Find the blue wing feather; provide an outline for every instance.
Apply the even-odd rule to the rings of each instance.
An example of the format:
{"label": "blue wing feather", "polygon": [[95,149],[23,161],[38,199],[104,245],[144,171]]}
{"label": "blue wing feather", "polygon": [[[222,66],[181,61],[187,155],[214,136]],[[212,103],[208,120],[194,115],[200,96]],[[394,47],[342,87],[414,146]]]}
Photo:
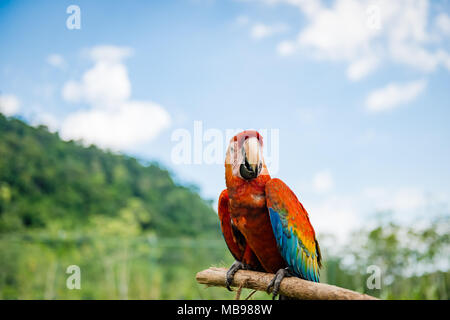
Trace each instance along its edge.
{"label": "blue wing feather", "polygon": [[273,230],[279,251],[286,262],[290,270],[297,276],[310,281],[319,282],[319,277],[318,270],[312,266],[317,262],[313,260],[317,258],[317,253],[308,252],[303,244],[292,229],[293,228],[288,229],[286,220],[284,216],[276,211],[272,208],[269,208],[269,214]]}

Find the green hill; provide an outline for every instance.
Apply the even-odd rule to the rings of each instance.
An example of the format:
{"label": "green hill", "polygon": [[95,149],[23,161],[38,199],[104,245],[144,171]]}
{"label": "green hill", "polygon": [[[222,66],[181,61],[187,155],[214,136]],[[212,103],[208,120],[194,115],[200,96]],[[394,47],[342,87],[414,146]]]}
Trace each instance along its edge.
{"label": "green hill", "polygon": [[127,234],[153,233],[166,237],[196,237],[205,235],[216,237],[220,236],[217,217],[209,202],[202,199],[193,187],[188,187],[175,183],[169,172],[156,163],[144,165],[134,158],[103,151],[94,146],[85,147],[74,141],[67,142],[60,139],[57,133],[50,133],[45,126],[34,128],[17,119],[7,118],[0,114],[0,233],[45,229],[50,230],[89,230],[95,232],[108,228],[107,232]]}

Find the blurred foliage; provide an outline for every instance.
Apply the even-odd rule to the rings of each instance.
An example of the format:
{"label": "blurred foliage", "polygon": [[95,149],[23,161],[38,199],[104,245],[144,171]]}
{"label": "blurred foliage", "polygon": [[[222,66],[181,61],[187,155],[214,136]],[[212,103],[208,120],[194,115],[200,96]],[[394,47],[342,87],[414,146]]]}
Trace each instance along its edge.
{"label": "blurred foliage", "polygon": [[[355,232],[346,244],[336,250],[333,255],[325,258],[325,275],[322,279],[326,282],[355,290],[385,299],[449,299],[450,295],[449,261],[450,253],[450,220],[448,215],[437,216],[432,222],[417,221],[413,226],[401,225],[390,220],[377,222],[374,227]],[[367,280],[371,273],[367,270],[371,265],[380,268],[381,274],[381,289],[368,289]]]}
{"label": "blurred foliage", "polygon": [[16,119],[7,119],[0,113],[0,232],[19,232],[25,230],[73,230],[79,228],[92,229],[102,223],[110,224],[112,228],[125,228],[124,232],[138,234],[142,232],[153,232],[160,236],[170,237],[179,236],[213,236],[218,237],[219,229],[216,216],[210,202],[204,201],[198,194],[196,188],[175,184],[168,172],[155,163],[143,165],[134,158],[102,151],[94,146],[85,148],[73,141],[65,142],[60,139],[57,133],[52,134],[44,127],[34,128]]}
{"label": "blurred foliage", "polygon": [[[175,183],[168,172],[155,163],[143,164],[133,158],[103,151],[93,146],[86,148],[73,141],[65,142],[44,127],[33,128],[16,119],[7,119],[0,114],[0,299],[233,299],[234,293],[221,288],[206,288],[196,283],[195,273],[212,265],[228,267],[233,261],[221,236],[217,217],[209,202],[201,199],[195,186],[183,186]],[[328,244],[326,235],[318,235],[324,255],[324,267],[321,273],[321,281],[388,299],[448,299],[450,294],[449,265],[449,220],[447,214],[429,224],[406,226],[387,221],[379,221],[370,228],[356,232],[347,243],[337,246],[335,240]],[[81,267],[81,290],[69,290],[66,286],[66,268],[72,264]],[[366,269],[373,264],[382,269],[382,284],[380,289],[368,289],[366,283],[369,276]],[[252,299],[270,299],[266,293],[257,292]],[[250,291],[244,289],[241,297],[246,297]]]}
{"label": "blurred foliage", "polygon": [[[195,282],[195,272],[210,266],[211,261],[221,261],[225,256],[225,244],[220,240],[180,239],[158,239],[154,236],[144,237],[80,236],[70,235],[50,236],[35,234],[33,235],[16,235],[0,239],[0,298],[5,299],[204,299],[233,298],[233,294],[219,288],[204,288]],[[81,290],[70,290],[66,288],[66,267],[75,264],[81,268]],[[227,262],[231,263],[230,256]]]}

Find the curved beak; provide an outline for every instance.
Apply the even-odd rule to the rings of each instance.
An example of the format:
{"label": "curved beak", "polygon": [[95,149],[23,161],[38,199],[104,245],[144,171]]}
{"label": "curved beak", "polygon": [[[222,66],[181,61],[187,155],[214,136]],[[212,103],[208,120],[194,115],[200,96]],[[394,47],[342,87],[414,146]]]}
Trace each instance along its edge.
{"label": "curved beak", "polygon": [[244,179],[249,180],[257,177],[261,171],[262,167],[262,149],[260,143],[256,137],[252,137],[245,140],[243,144],[242,150],[244,157],[244,161],[241,165],[240,171],[241,175]]}

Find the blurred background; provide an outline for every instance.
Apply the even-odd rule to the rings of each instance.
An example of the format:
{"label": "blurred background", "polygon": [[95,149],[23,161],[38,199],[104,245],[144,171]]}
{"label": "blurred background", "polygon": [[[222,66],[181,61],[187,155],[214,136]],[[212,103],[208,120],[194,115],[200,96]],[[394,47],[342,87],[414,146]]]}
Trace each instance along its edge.
{"label": "blurred background", "polygon": [[[229,267],[233,261],[221,236],[216,210],[217,198],[225,186],[222,156],[230,135],[249,128],[264,131],[268,155],[277,160],[270,173],[288,183],[308,211],[324,255],[321,281],[388,299],[448,299],[450,294],[450,126],[450,1],[351,1],[253,0],[103,1],[0,1],[0,299],[231,299],[235,295],[222,288],[205,288],[195,282],[195,273],[210,266]],[[81,290],[66,288],[67,269],[72,264],[81,269]],[[372,289],[367,284],[372,265],[381,269],[381,287]],[[204,152],[215,136],[219,161],[209,161]],[[177,155],[181,132],[189,148],[180,161]],[[257,293],[251,298],[268,299],[268,294]]]}

